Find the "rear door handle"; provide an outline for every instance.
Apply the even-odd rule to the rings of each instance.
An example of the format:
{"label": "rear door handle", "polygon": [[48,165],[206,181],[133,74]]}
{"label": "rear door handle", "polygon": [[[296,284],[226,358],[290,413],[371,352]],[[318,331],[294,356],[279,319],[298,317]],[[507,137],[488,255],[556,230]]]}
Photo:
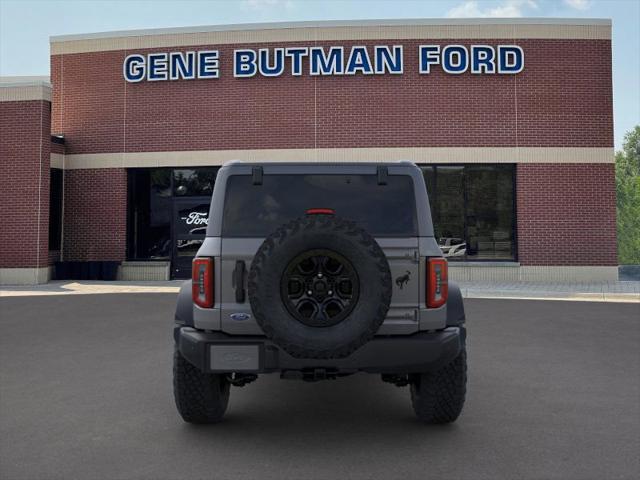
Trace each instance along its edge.
{"label": "rear door handle", "polygon": [[235,286],[235,299],[237,303],[245,303],[244,275],[245,277],[245,262],[242,260],[237,260],[236,263],[235,269],[233,273],[233,282]]}

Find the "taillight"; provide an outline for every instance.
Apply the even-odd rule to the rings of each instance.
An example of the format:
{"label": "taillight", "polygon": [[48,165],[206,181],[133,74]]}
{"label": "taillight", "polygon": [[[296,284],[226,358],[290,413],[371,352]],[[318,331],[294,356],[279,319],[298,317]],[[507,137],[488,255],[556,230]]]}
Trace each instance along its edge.
{"label": "taillight", "polygon": [[309,208],[311,209],[307,209],[305,213],[308,215],[320,215],[318,214],[325,215],[334,215],[335,213],[336,212],[332,209],[328,208]]}
{"label": "taillight", "polygon": [[213,264],[213,258],[195,258],[192,263],[192,299],[195,304],[203,308],[209,308],[213,307],[214,303]]}
{"label": "taillight", "polygon": [[429,258],[427,261],[427,295],[426,299],[427,307],[432,308],[438,308],[446,303],[448,295],[448,267],[447,260],[443,258]]}

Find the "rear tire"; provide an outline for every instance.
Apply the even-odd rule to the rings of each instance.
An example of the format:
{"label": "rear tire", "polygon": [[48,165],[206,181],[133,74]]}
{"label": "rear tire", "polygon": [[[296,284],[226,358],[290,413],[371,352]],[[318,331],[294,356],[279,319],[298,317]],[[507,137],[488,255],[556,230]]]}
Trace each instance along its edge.
{"label": "rear tire", "polygon": [[230,385],[225,375],[204,373],[187,361],[176,348],[174,354],[173,377],[173,384],[176,407],[185,422],[197,424],[208,424],[220,422],[225,414],[228,405]]}
{"label": "rear tire", "polygon": [[413,408],[417,417],[422,421],[429,424],[442,424],[454,422],[461,413],[465,401],[467,374],[466,351],[464,346],[457,357],[449,364],[436,371],[411,375],[410,379],[411,385],[411,397]]}

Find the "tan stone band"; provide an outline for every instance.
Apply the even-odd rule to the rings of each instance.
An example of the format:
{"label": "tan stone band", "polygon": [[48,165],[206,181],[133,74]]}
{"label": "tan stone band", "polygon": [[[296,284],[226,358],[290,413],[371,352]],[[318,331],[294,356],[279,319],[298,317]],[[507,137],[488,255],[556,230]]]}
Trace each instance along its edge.
{"label": "tan stone band", "polygon": [[52,154],[51,159],[52,167],[68,169],[154,167],[164,167],[220,165],[232,160],[263,162],[287,162],[300,161],[336,163],[343,162],[380,162],[405,160],[420,164],[485,163],[614,163],[614,147],[432,147],[405,147],[403,148],[344,148],[322,149],[267,149],[245,150],[181,151],[118,153],[77,154],[64,155]]}

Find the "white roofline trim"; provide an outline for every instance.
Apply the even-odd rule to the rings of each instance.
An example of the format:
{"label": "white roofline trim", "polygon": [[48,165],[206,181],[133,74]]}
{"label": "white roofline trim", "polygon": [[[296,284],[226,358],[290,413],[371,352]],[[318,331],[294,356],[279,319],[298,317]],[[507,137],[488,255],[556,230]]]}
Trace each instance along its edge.
{"label": "white roofline trim", "polygon": [[312,28],[410,26],[470,26],[493,25],[547,25],[570,26],[612,26],[611,19],[593,18],[479,18],[457,19],[442,18],[444,19],[389,19],[367,20],[321,21],[258,23],[200,26],[151,29],[130,30],[51,36],[50,43],[55,43],[71,41],[131,37],[217,32],[272,30],[307,28]]}
{"label": "white roofline trim", "polygon": [[52,96],[52,90],[51,85],[45,84],[31,85],[27,84],[9,85],[0,85],[0,102],[27,101],[39,101],[41,100],[51,102]]}
{"label": "white roofline trim", "polygon": [[0,88],[17,87],[47,87],[51,88],[50,77],[46,76],[0,76]]}

